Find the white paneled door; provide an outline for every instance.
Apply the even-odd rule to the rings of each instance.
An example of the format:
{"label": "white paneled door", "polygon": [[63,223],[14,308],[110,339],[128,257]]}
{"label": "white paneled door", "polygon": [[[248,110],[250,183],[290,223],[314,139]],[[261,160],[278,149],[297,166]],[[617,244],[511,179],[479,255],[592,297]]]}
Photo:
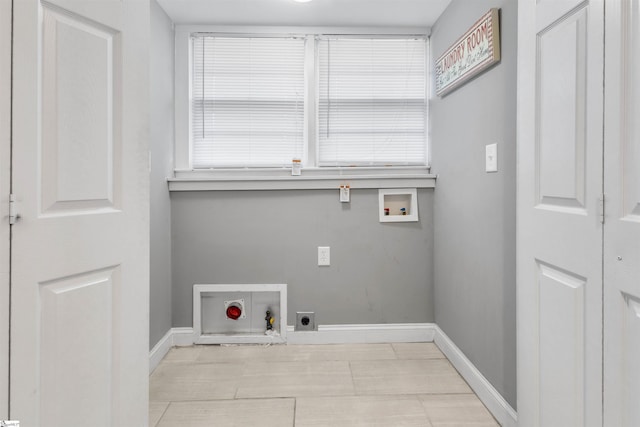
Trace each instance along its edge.
{"label": "white paneled door", "polygon": [[[10,133],[11,125],[10,121],[11,97],[11,9],[12,5],[10,0],[0,0],[0,212],[8,212],[9,187],[10,179]],[[9,268],[10,230],[8,218],[4,215],[0,215],[0,420],[8,419],[8,412],[9,388],[7,379],[9,375],[9,299],[10,291]]]}
{"label": "white paneled door", "polygon": [[607,2],[607,11],[605,117],[605,178],[606,212],[604,266],[605,297],[604,338],[604,426],[640,426],[640,205],[640,0],[616,0]]}
{"label": "white paneled door", "polygon": [[603,82],[604,5],[602,0],[523,0],[519,2],[518,61],[518,206],[517,267],[518,291],[517,302],[518,324],[518,421],[520,426],[568,427],[602,426],[602,260],[603,226],[601,222],[601,200],[603,189]]}
{"label": "white paneled door", "polygon": [[21,426],[144,426],[147,420],[148,380],[148,247],[149,243],[148,182],[148,71],[149,5],[147,0],[14,0],[13,65],[13,126],[12,189],[20,219],[12,226],[11,281],[10,417],[21,421]]}

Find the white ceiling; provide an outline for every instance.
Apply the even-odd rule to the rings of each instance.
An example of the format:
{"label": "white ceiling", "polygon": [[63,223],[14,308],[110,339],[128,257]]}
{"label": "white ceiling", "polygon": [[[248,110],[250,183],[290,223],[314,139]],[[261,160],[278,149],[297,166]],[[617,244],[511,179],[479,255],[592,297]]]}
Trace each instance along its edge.
{"label": "white ceiling", "polygon": [[452,0],[314,0],[308,3],[298,3],[293,0],[157,0],[176,24],[202,24],[242,26],[249,25],[274,26],[386,27],[431,27]]}

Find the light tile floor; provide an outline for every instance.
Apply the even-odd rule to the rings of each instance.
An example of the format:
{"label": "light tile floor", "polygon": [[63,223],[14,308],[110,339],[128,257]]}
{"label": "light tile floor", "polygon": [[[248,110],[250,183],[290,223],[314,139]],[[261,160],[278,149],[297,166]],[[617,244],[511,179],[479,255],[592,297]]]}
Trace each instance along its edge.
{"label": "light tile floor", "polygon": [[475,426],[499,426],[496,421],[437,347],[431,343],[409,344],[296,345],[264,346],[198,346],[173,348],[150,376],[150,426],[190,426],[295,427],[318,426],[423,426],[428,427]]}

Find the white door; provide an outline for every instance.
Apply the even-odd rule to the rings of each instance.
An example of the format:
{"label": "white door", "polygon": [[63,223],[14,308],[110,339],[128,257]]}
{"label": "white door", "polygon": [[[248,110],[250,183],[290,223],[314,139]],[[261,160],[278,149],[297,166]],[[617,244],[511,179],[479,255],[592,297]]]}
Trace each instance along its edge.
{"label": "white door", "polygon": [[11,0],[0,0],[0,213],[0,265],[0,420],[8,420],[8,408],[9,390],[8,383],[5,379],[9,378],[9,242],[8,200],[9,196],[10,170],[10,146],[11,70]]}
{"label": "white door", "polygon": [[625,426],[634,427],[640,425],[640,122],[640,35],[640,0],[611,0],[606,2],[606,35],[605,148],[605,180],[606,212],[604,264],[605,271],[604,344],[604,396],[605,426]]}
{"label": "white door", "polygon": [[10,417],[21,421],[21,426],[143,426],[147,424],[148,378],[148,255],[149,251],[148,174],[148,65],[149,5],[147,0],[14,0],[12,185],[21,218],[12,228]]}
{"label": "white door", "polygon": [[568,427],[602,426],[602,230],[599,202],[602,193],[603,119],[603,36],[604,19],[603,0],[521,0],[519,4],[518,61],[518,158],[517,257],[518,369],[518,420],[520,426]]}

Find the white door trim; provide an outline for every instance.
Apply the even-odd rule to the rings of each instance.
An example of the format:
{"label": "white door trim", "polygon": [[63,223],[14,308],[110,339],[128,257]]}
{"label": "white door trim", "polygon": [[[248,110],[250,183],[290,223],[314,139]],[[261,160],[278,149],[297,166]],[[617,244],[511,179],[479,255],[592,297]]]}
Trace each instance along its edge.
{"label": "white door trim", "polygon": [[0,100],[0,350],[0,419],[8,419],[9,385],[9,341],[10,291],[9,270],[10,256],[9,252],[10,238],[10,229],[7,216],[10,179],[11,123],[11,96],[7,96],[11,91],[11,46],[12,24],[12,0],[0,0],[0,91],[1,95]]}

